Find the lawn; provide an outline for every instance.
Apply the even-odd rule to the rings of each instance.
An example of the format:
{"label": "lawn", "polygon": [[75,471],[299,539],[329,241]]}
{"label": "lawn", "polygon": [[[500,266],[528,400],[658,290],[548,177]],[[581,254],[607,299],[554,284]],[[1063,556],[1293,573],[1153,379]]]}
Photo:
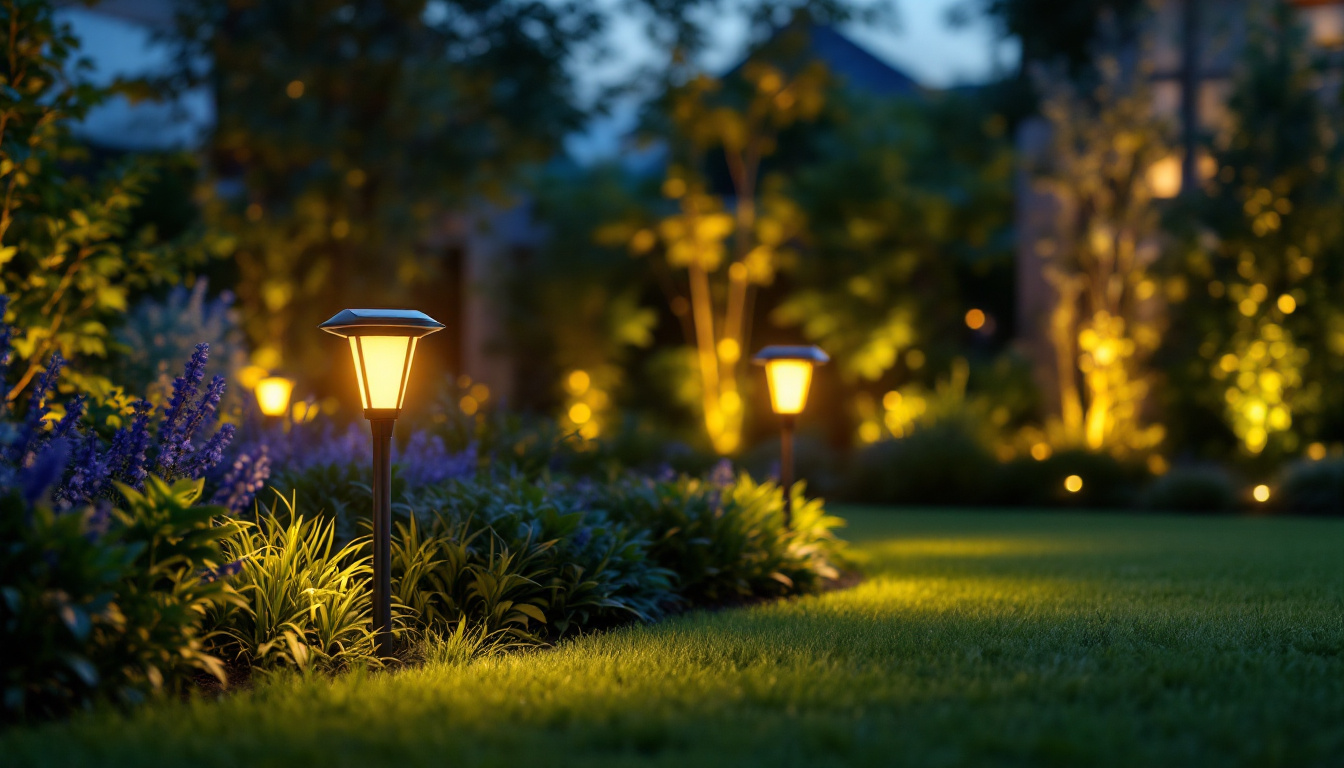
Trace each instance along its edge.
{"label": "lawn", "polygon": [[567,642],[556,649],[459,663],[442,662],[391,674],[362,674],[277,682],[220,700],[157,704],[124,719],[103,713],[58,725],[0,733],[0,762],[5,766],[339,766],[404,765],[499,766],[714,765],[733,766],[932,765],[1344,765],[1344,521],[981,512],[903,512],[849,509],[849,536],[868,580],[853,589],[803,599],[679,618]]}

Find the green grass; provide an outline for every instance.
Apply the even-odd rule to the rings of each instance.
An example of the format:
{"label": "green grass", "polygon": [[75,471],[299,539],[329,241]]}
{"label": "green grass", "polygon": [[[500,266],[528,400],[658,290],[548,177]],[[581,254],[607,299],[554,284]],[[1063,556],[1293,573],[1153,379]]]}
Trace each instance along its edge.
{"label": "green grass", "polygon": [[1098,765],[1344,765],[1344,521],[1185,518],[1149,516],[847,510],[856,554],[870,578],[852,590],[744,609],[693,615],[564,643],[557,649],[460,663],[443,662],[394,673],[286,680],[217,701],[163,702],[122,718],[104,713],[61,724],[0,734],[0,764],[7,766],[366,766],[381,765],[581,766]]}

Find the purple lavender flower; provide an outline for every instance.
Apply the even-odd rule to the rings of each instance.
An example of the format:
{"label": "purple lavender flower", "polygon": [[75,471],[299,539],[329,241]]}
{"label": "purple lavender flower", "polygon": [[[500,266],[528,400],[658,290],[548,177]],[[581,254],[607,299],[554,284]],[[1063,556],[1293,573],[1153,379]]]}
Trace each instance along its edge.
{"label": "purple lavender flower", "polygon": [[201,397],[189,410],[179,433],[176,443],[177,448],[176,461],[180,462],[184,456],[192,453],[192,446],[197,432],[214,421],[217,413],[217,409],[225,388],[225,378],[217,374],[212,379],[205,392]]}
{"label": "purple lavender flower", "polygon": [[74,453],[71,471],[65,482],[54,495],[54,499],[62,505],[72,505],[97,497],[104,489],[107,479],[107,466],[99,457],[99,440],[95,432],[90,431]]}
{"label": "purple lavender flower", "polygon": [[404,453],[393,457],[399,468],[399,474],[409,487],[419,487],[441,483],[448,480],[469,477],[475,474],[477,463],[477,451],[474,442],[461,452],[453,453],[447,449],[442,437],[421,431],[413,434]]}
{"label": "purple lavender flower", "polygon": [[187,472],[188,476],[194,479],[199,479],[222,460],[224,452],[233,439],[236,427],[232,424],[224,424],[210,439],[203,447],[191,456]]}
{"label": "purple lavender flower", "polygon": [[57,351],[51,357],[47,367],[38,379],[30,396],[26,418],[18,439],[11,447],[10,461],[22,468],[41,447],[43,440],[43,421],[48,412],[47,397],[55,387],[65,361]]}
{"label": "purple lavender flower", "polygon": [[76,429],[84,411],[86,396],[82,393],[76,395],[67,406],[66,414],[56,426],[52,436],[57,439],[68,437]]}
{"label": "purple lavender flower", "polygon": [[147,459],[149,444],[148,423],[152,406],[148,401],[140,400],[132,404],[134,414],[130,426],[119,429],[115,435],[106,462],[110,476],[137,489],[141,489],[148,474]]}
{"label": "purple lavender flower", "polygon": [[173,395],[166,409],[163,420],[159,427],[158,464],[161,470],[173,470],[180,453],[180,446],[183,440],[181,433],[189,417],[189,411],[196,398],[209,356],[209,346],[206,342],[196,345],[195,351],[185,367],[183,376],[177,377],[172,384]]}
{"label": "purple lavender flower", "polygon": [[30,507],[41,498],[51,486],[59,481],[65,470],[69,457],[69,442],[63,438],[52,441],[36,455],[31,465],[20,470],[20,485],[24,499]]}
{"label": "purple lavender flower", "polygon": [[725,487],[732,484],[735,478],[735,474],[732,462],[726,458],[722,458],[715,465],[709,474],[707,481],[708,484],[721,487]]}
{"label": "purple lavender flower", "polygon": [[247,453],[240,454],[223,480],[211,503],[223,506],[236,515],[244,513],[252,503],[256,493],[261,490],[270,475],[270,459],[266,447],[262,445],[255,457]]}

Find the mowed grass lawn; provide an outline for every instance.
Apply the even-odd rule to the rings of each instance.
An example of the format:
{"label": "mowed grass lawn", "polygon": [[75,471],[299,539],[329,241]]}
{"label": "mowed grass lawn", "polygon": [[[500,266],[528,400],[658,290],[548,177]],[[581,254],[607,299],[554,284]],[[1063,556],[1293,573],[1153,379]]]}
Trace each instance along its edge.
{"label": "mowed grass lawn", "polygon": [[848,509],[849,536],[868,579],[857,588],[804,599],[680,618],[567,642],[551,650],[384,673],[283,681],[214,701],[157,704],[123,718],[103,713],[56,725],[0,733],[0,764],[7,766],[375,766],[379,765],[516,766],[1165,765],[1344,766],[1344,521],[989,512],[908,512]]}

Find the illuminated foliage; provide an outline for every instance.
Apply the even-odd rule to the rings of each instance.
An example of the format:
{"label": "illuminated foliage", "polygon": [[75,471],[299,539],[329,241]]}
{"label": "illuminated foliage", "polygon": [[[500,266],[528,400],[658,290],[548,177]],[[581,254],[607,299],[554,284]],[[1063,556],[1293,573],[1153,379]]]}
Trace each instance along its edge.
{"label": "illuminated foliage", "polygon": [[320,374],[331,357],[298,339],[311,339],[311,326],[344,295],[361,297],[355,304],[405,301],[413,287],[448,278],[426,240],[442,231],[448,215],[483,195],[498,201],[511,191],[519,165],[547,160],[557,150],[561,137],[583,123],[565,63],[573,48],[599,30],[595,11],[578,3],[449,1],[392,3],[313,0],[278,3],[234,3],[217,0],[178,3],[177,27],[171,36],[178,53],[180,84],[209,83],[217,100],[217,126],[208,140],[213,186],[205,207],[209,218],[242,238],[237,256],[239,299],[257,364],[270,369],[282,364]]}
{"label": "illuminated foliage", "polygon": [[1043,109],[1052,129],[1052,140],[1036,179],[1057,203],[1054,231],[1034,245],[1045,263],[1045,276],[1055,292],[1056,306],[1050,318],[1049,333],[1055,349],[1062,435],[1067,444],[1124,454],[1151,450],[1164,436],[1161,425],[1145,425],[1142,410],[1151,382],[1146,362],[1161,341],[1156,286],[1149,273],[1158,254],[1157,217],[1148,180],[1150,168],[1171,153],[1163,125],[1153,114],[1153,101],[1144,72],[1122,66],[1112,58],[1098,62],[1101,83],[1089,94],[1059,78],[1051,87]]}
{"label": "illuminated foliage", "polygon": [[[221,238],[202,239],[192,234],[168,242],[151,226],[138,225],[135,216],[154,174],[151,164],[142,158],[98,170],[85,147],[74,138],[70,129],[93,108],[122,89],[96,87],[84,81],[89,67],[78,58],[78,42],[67,25],[57,22],[49,3],[30,0],[6,0],[0,4],[0,25],[5,31],[4,56],[0,56],[0,250],[0,291],[12,297],[5,319],[21,331],[12,342],[18,361],[15,380],[0,387],[0,395],[12,403],[24,392],[54,352],[69,358],[107,358],[114,327],[138,290],[177,282],[210,256],[227,252],[230,242]],[[84,372],[72,378],[73,384],[102,398],[112,395],[110,381]]]}
{"label": "illuminated foliage", "polygon": [[[965,334],[964,295],[990,276],[1012,268],[1009,232],[1012,210],[1011,181],[1014,166],[1003,123],[974,99],[950,95],[884,103],[851,99],[828,111],[829,131],[820,142],[821,159],[799,173],[793,186],[808,217],[808,257],[799,260],[791,278],[796,287],[770,316],[777,324],[793,326],[834,355],[842,378],[860,384],[926,377],[925,372],[945,370]],[[998,303],[1011,300],[999,283],[991,292]],[[1005,303],[992,307],[1006,317],[1012,308]]]}
{"label": "illuminated foliage", "polygon": [[1173,383],[1170,410],[1183,417],[1182,436],[1187,443],[1210,431],[1189,414],[1206,414],[1225,423],[1243,456],[1271,460],[1303,451],[1313,441],[1340,439],[1344,427],[1337,415],[1344,406],[1344,394],[1327,384],[1344,373],[1344,313],[1338,302],[1344,282],[1344,224],[1338,215],[1341,190],[1338,106],[1319,92],[1319,71],[1291,8],[1278,4],[1257,18],[1230,101],[1230,128],[1212,147],[1217,172],[1205,185],[1205,195],[1178,212],[1199,223],[1197,229],[1182,231],[1184,244],[1168,265],[1177,332],[1167,346]]}
{"label": "illuminated foliage", "polygon": [[[648,226],[608,230],[614,234],[625,234],[632,254],[657,256],[673,272],[685,272],[685,280],[671,284],[671,308],[683,325],[695,352],[705,430],[716,452],[734,453],[740,446],[744,409],[739,379],[751,341],[751,321],[755,294],[760,287],[770,285],[792,252],[791,246],[805,228],[802,213],[785,192],[782,178],[762,177],[762,162],[777,151],[780,134],[794,124],[817,119],[825,102],[828,76],[823,65],[806,57],[807,26],[795,24],[750,58],[732,78],[720,80],[702,74],[669,91],[657,116],[656,134],[669,142],[675,160],[669,166],[661,191],[672,211]],[[731,208],[712,188],[707,169],[707,159],[721,160],[727,168],[732,194]]]}

